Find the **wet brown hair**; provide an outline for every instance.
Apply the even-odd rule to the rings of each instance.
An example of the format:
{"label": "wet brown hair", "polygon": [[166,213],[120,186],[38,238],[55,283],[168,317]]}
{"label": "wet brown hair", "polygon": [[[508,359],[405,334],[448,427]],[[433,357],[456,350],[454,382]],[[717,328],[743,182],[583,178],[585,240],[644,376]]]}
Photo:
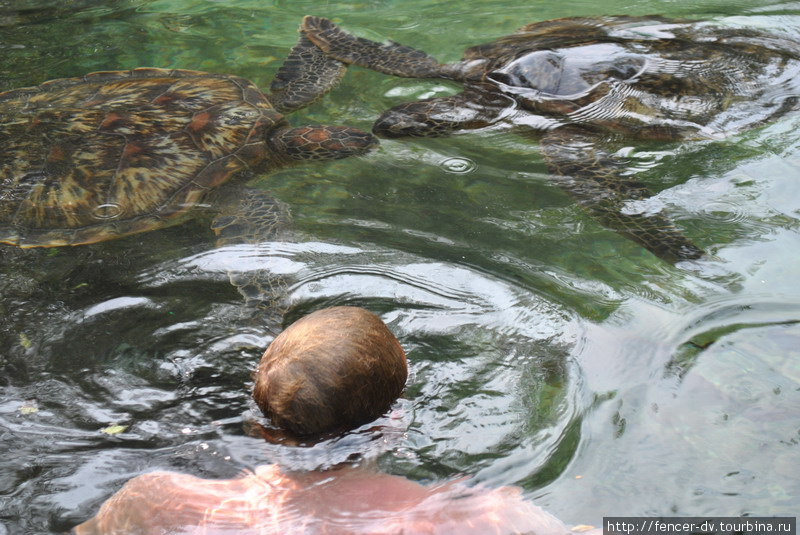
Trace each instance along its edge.
{"label": "wet brown hair", "polygon": [[298,435],[317,435],[331,431],[348,429],[369,422],[384,413],[402,392],[407,378],[407,364],[405,354],[398,341],[378,316],[362,308],[341,306],[319,310],[297,321],[275,338],[264,354],[257,368],[253,397],[264,413],[276,425]]}

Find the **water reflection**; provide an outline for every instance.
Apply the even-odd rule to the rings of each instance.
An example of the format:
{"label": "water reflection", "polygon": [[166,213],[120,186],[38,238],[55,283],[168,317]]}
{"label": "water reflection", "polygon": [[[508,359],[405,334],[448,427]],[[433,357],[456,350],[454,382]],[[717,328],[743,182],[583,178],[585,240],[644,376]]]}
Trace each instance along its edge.
{"label": "water reflection", "polygon": [[[739,516],[769,509],[777,513],[790,511],[800,486],[790,465],[798,462],[796,416],[800,407],[800,375],[796,365],[800,336],[800,311],[797,296],[758,296],[737,294],[711,299],[681,316],[670,315],[640,303],[630,306],[636,328],[613,329],[609,325],[586,336],[592,342],[584,347],[580,359],[589,389],[596,392],[595,406],[583,429],[586,449],[575,464],[564,473],[555,500],[573,499],[586,500],[587,506],[599,514],[628,492],[641,493],[643,510],[664,510],[663,497],[670,496],[666,506],[675,510],[713,511],[726,510]],[[604,492],[596,493],[569,478],[575,474],[603,480]],[[614,444],[613,451],[590,450],[593,443]],[[647,338],[634,334],[649,332]]]}
{"label": "water reflection", "polygon": [[[44,314],[32,307],[24,333],[35,343],[27,350],[10,336],[5,342],[17,356],[9,363],[1,424],[7,431],[4,444],[33,469],[6,476],[3,488],[13,490],[12,514],[41,520],[55,513],[62,523],[89,513],[117,485],[149,467],[163,466],[222,475],[237,471],[242,464],[281,461],[286,467],[307,469],[350,456],[356,449],[335,441],[309,452],[289,455],[245,434],[244,422],[253,415],[247,390],[250,371],[271,337],[271,325],[240,324],[242,301],[226,280],[231,265],[242,271],[270,268],[294,281],[289,297],[289,320],[324,304],[361,304],[380,312],[409,351],[413,377],[400,407],[406,433],[383,462],[397,470],[435,479],[469,471],[485,482],[502,482],[527,476],[536,467],[515,461],[502,468],[495,461],[525,445],[526,456],[544,464],[557,452],[565,429],[576,416],[574,371],[567,357],[581,331],[569,311],[497,277],[468,268],[373,246],[340,245],[320,242],[280,242],[253,247],[233,246],[191,254],[183,259],[129,266],[140,272],[126,295],[111,291],[87,301],[66,295],[61,309]],[[50,439],[44,455],[33,455],[44,435]],[[39,408],[32,413],[19,410],[30,399]],[[108,449],[104,464],[89,458]],[[368,442],[356,447],[363,454],[375,448]],[[101,432],[112,425],[122,428],[112,435]],[[90,475],[96,470],[108,472],[100,479]],[[231,440],[242,452],[228,451]],[[48,485],[56,477],[58,491]]]}
{"label": "water reflection", "polygon": [[[800,267],[798,125],[796,115],[730,140],[691,146],[651,144],[622,154],[658,193],[656,198],[711,255],[700,262],[669,266],[594,223],[549,182],[544,162],[530,155],[530,141],[496,131],[452,138],[386,142],[367,159],[274,174],[260,184],[292,207],[299,233],[296,241],[215,248],[206,221],[95,246],[45,251],[0,250],[0,533],[60,533],[85,520],[128,479],[154,469],[169,469],[208,478],[235,478],[243,469],[274,462],[298,469],[332,465],[359,453],[388,473],[427,483],[467,473],[492,488],[519,483],[526,496],[569,523],[595,523],[607,514],[776,514],[797,511],[798,318]],[[228,276],[231,266],[248,275],[264,270],[288,278],[286,322],[325,305],[359,304],[379,313],[398,335],[409,354],[413,376],[393,415],[399,431],[386,443],[365,432],[290,453],[248,436],[250,371],[278,326],[253,320]],[[74,19],[4,27],[4,85],[14,87],[114,66],[169,65],[232,72],[267,82],[276,61],[293,44],[300,15],[319,11],[319,3],[198,2],[145,2],[147,9],[116,11],[114,17],[93,19],[76,41],[55,37],[74,35]],[[451,3],[412,2],[403,6],[331,4],[329,14],[420,47],[454,61],[449,52],[511,32],[522,21],[569,15],[571,11],[652,13],[654,5],[568,3],[538,6],[467,0],[454,14]],[[453,88],[439,83],[395,81],[360,70],[347,77],[342,90],[296,119],[304,123],[362,122],[365,128],[393,101],[453,93]],[[761,3],[759,25],[798,31],[794,6]],[[675,15],[747,11],[757,6],[714,2],[667,5]],[[450,159],[475,162],[470,173],[453,173],[440,164]]]}

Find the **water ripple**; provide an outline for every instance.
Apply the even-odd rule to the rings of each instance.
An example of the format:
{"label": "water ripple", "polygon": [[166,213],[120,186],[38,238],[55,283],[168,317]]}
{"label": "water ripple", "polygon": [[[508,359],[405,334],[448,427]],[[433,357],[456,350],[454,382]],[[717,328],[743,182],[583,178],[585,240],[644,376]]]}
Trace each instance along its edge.
{"label": "water ripple", "polygon": [[477,164],[473,161],[467,158],[461,157],[454,157],[441,161],[439,165],[446,171],[453,174],[466,174],[472,172],[477,168]]}
{"label": "water ripple", "polygon": [[106,220],[118,218],[122,215],[123,211],[122,206],[116,203],[105,203],[107,204],[102,204],[94,208],[91,214],[93,217],[99,220]]}
{"label": "water ripple", "polygon": [[712,219],[721,223],[732,223],[746,220],[749,216],[748,208],[744,204],[744,200],[741,204],[731,201],[723,201],[719,200],[709,202],[704,204],[701,209],[705,214],[708,219]]}

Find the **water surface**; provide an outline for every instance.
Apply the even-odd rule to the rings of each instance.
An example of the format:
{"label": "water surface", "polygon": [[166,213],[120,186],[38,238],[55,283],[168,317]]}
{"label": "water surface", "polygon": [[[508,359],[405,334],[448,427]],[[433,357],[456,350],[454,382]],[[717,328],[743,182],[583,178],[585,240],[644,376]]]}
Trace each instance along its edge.
{"label": "water surface", "polygon": [[[158,467],[213,478],[231,477],[258,464],[279,461],[293,468],[331,465],[357,450],[376,460],[383,470],[427,483],[465,474],[491,486],[520,485],[528,498],[568,522],[599,525],[603,515],[779,515],[800,511],[800,181],[800,115],[720,142],[633,148],[647,182],[693,240],[710,252],[709,258],[671,266],[593,221],[550,181],[534,142],[508,131],[477,132],[443,139],[388,140],[366,157],[289,169],[252,182],[290,205],[296,226],[289,241],[217,248],[207,220],[86,247],[23,251],[3,247],[0,255],[0,533],[61,533],[88,517],[128,479]],[[509,33],[522,24],[561,16],[657,13],[754,25],[800,35],[800,4],[768,1],[676,1],[544,2],[411,0],[403,2],[125,1],[64,3],[0,1],[0,88],[8,89],[93,71],[149,66],[186,68],[238,74],[266,88],[295,39],[303,14],[328,16],[361,36],[390,39],[424,49],[441,60],[456,60],[464,48]],[[361,305],[381,314],[407,350],[412,372],[405,398],[396,408],[403,431],[380,447],[351,437],[292,454],[248,436],[250,372],[278,326],[252,317],[227,275],[231,263],[241,270],[269,270],[290,280],[288,322],[314,309],[337,304]],[[381,110],[404,101],[459,91],[456,84],[397,79],[353,67],[339,88],[320,103],[292,115],[291,122],[346,124],[368,129]]]}

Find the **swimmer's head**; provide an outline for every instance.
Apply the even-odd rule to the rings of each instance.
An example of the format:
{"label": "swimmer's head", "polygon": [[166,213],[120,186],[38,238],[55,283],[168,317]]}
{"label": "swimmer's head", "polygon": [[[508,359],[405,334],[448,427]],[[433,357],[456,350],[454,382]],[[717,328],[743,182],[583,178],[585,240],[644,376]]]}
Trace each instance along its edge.
{"label": "swimmer's head", "polygon": [[360,308],[343,306],[319,310],[297,321],[275,338],[264,354],[257,368],[253,395],[257,404],[274,425],[301,436],[317,435],[334,431],[350,429],[371,421],[385,413],[402,392],[407,378],[407,364],[405,354],[399,342],[377,315]]}

